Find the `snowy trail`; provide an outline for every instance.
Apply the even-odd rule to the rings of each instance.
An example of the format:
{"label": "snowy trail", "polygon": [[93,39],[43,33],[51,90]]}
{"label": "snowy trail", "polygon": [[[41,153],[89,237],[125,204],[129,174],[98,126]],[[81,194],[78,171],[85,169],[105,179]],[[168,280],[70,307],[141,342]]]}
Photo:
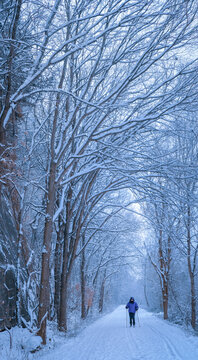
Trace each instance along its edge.
{"label": "snowy trail", "polygon": [[194,336],[186,334],[183,330],[160,319],[142,309],[139,311],[140,327],[136,318],[136,328],[126,328],[126,316],[124,306],[121,306],[113,312],[105,316],[86,328],[82,333],[75,338],[67,340],[66,344],[61,346],[55,350],[46,353],[38,358],[44,360],[125,360],[198,360],[198,338]]}

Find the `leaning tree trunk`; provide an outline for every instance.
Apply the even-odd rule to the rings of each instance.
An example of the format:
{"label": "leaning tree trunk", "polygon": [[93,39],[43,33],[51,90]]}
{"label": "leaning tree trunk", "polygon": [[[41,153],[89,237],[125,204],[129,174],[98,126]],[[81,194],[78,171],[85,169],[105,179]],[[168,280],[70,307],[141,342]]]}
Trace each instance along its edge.
{"label": "leaning tree trunk", "polygon": [[[67,307],[68,289],[69,281],[73,267],[76,257],[77,245],[78,247],[80,237],[81,225],[82,216],[83,212],[83,207],[81,211],[80,210],[80,215],[75,217],[73,221],[72,236],[68,233],[69,228],[67,228],[67,231],[64,243],[63,259],[63,263],[61,281],[60,305],[60,309],[59,328],[60,331],[67,331]],[[70,249],[68,253],[68,248]]]}
{"label": "leaning tree trunk", "polygon": [[[75,237],[73,236],[72,235],[70,239],[68,232],[67,233],[66,240],[64,245],[63,260],[63,264],[61,278],[61,283],[60,304],[60,313],[59,322],[58,326],[60,331],[62,331],[66,332],[67,330],[67,309],[68,291],[69,281],[73,267],[75,259],[77,246],[79,242],[80,234],[80,225],[77,230],[77,232],[75,232]],[[70,243],[69,245],[70,251],[68,254],[68,239]],[[75,218],[74,221],[75,223]]]}
{"label": "leaning tree trunk", "polygon": [[[67,331],[67,307],[68,287],[69,281],[74,263],[75,262],[77,249],[80,239],[82,227],[82,221],[84,213],[85,204],[87,200],[88,194],[89,194],[96,175],[92,175],[90,180],[88,174],[88,185],[86,180],[81,190],[81,201],[77,209],[76,215],[73,217],[73,210],[71,205],[71,201],[73,192],[72,187],[72,182],[70,185],[68,191],[66,205],[66,221],[64,239],[64,246],[62,264],[61,284],[60,301],[60,313],[59,322],[58,326],[60,331]],[[71,234],[69,234],[70,230],[70,222],[72,222]],[[75,170],[76,165],[75,163],[71,173]]]}

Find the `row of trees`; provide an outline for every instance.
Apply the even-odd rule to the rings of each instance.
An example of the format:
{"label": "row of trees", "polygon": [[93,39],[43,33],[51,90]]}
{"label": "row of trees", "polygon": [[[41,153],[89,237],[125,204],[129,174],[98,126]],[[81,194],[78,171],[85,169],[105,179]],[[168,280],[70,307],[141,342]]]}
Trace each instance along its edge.
{"label": "row of trees", "polygon": [[156,178],[157,191],[155,195],[151,191],[145,210],[154,233],[154,244],[152,241],[147,248],[147,253],[150,260],[159,277],[163,304],[164,318],[168,319],[168,309],[170,309],[171,315],[178,320],[178,312],[180,315],[181,319],[191,323],[192,327],[196,328],[197,304],[197,254],[198,250],[197,231],[197,120],[196,115],[192,117],[188,113],[188,117],[180,117],[179,132],[178,129],[178,123],[176,120],[174,126],[174,132],[168,130],[165,135],[166,141],[163,149],[156,148],[158,156],[162,156],[165,161],[165,177],[162,170],[160,178]]}
{"label": "row of trees", "polygon": [[[17,233],[14,246],[17,252],[17,260],[13,262],[16,271],[17,287],[17,320],[19,325],[28,323],[22,313],[22,305],[24,301],[28,306],[29,321],[33,327],[36,323],[39,335],[46,343],[46,321],[55,317],[60,331],[67,331],[75,293],[81,292],[81,316],[85,319],[94,301],[102,312],[106,286],[113,279],[117,279],[124,266],[128,266],[133,258],[128,239],[135,230],[135,218],[126,219],[126,209],[131,210],[134,202],[146,201],[155,211],[155,224],[159,233],[159,247],[166,242],[170,243],[172,238],[164,227],[164,214],[167,200],[160,203],[159,194],[164,194],[159,188],[166,182],[169,189],[171,178],[182,177],[184,183],[188,180],[187,163],[182,163],[182,168],[172,165],[173,153],[178,155],[178,164],[183,153],[174,145],[170,136],[170,146],[163,149],[163,135],[167,121],[174,134],[181,130],[177,118],[186,115],[184,110],[190,107],[193,117],[197,110],[197,64],[193,53],[187,62],[181,54],[193,48],[193,43],[196,33],[197,6],[194,1],[136,1],[122,0],[82,1],[58,0],[52,3],[45,1],[39,3],[8,0],[2,3],[0,11],[1,35],[1,55],[0,59],[2,71],[0,95],[0,124],[1,198],[6,199],[7,193]],[[193,270],[191,259],[191,242],[188,251],[189,275]],[[176,213],[172,228],[182,223]],[[161,248],[160,263],[161,274],[165,263]],[[185,208],[190,222],[192,219],[191,210]],[[168,296],[163,285],[163,298]],[[132,189],[133,197],[129,196],[128,189]],[[183,198],[182,188],[178,197]],[[159,157],[158,150],[164,153]],[[158,180],[162,173],[163,180]],[[193,236],[189,231],[188,238]]]}

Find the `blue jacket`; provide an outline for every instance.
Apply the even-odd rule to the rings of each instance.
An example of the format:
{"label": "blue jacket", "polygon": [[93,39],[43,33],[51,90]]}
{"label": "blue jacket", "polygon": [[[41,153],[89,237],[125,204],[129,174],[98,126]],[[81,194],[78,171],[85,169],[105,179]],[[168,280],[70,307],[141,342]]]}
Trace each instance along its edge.
{"label": "blue jacket", "polygon": [[131,302],[129,301],[126,306],[126,308],[128,308],[129,313],[135,313],[138,309],[138,304],[134,301],[135,302]]}

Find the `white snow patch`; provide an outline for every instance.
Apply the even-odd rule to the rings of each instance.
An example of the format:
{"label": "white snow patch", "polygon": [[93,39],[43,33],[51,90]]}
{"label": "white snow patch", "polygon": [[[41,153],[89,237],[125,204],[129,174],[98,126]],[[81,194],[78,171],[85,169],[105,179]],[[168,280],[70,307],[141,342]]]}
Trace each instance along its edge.
{"label": "white snow patch", "polygon": [[0,360],[20,360],[31,359],[32,354],[31,353],[29,354],[30,351],[34,350],[41,345],[41,338],[32,334],[26,329],[15,327],[11,329],[12,330],[1,332],[0,335]]}
{"label": "white snow patch", "polygon": [[31,335],[29,338],[25,338],[24,341],[22,338],[22,347],[25,351],[26,353],[30,352],[35,351],[39,348],[41,347],[42,340],[41,337],[35,335]]}
{"label": "white snow patch", "polygon": [[[80,334],[75,337],[71,338],[66,337],[61,334],[58,336],[56,331],[53,332],[48,329],[48,341],[47,345],[37,352],[33,354],[29,352],[31,348],[31,343],[34,346],[39,344],[39,338],[33,336],[25,329],[15,328],[11,330],[13,343],[12,350],[9,349],[9,334],[6,332],[0,333],[0,360],[30,360],[34,359],[49,360],[61,360],[65,359],[70,360],[130,360],[198,360],[198,337],[178,326],[172,324],[142,309],[138,310],[139,320],[136,315],[136,328],[130,328],[128,324],[128,314],[126,313],[125,306],[120,306],[113,312],[101,318],[85,328]],[[26,344],[24,349],[21,348]]]}

